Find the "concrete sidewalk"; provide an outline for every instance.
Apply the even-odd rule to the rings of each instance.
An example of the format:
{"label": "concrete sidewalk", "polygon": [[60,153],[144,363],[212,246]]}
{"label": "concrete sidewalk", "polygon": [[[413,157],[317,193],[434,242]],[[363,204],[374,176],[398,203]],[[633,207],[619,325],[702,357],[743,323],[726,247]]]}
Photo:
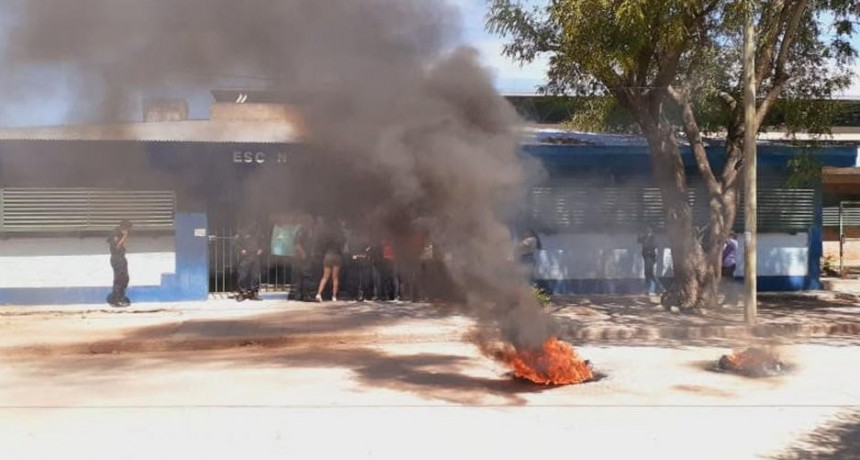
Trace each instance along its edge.
{"label": "concrete sidewalk", "polygon": [[[403,303],[304,303],[273,299],[257,302],[238,303],[228,300],[186,303],[139,304],[125,310],[99,305],[24,307],[0,307],[0,349],[3,353],[44,355],[217,349],[237,347],[323,346],[337,344],[401,343],[463,341],[478,325],[475,320],[452,306]],[[680,345],[723,339],[821,337],[833,335],[860,335],[860,307],[854,299],[819,293],[761,296],[758,325],[751,327],[744,323],[742,307],[714,311],[705,316],[689,316],[666,312],[650,298],[631,296],[588,296],[560,299],[548,309],[559,319],[561,337],[576,343],[624,343],[634,345],[669,343]]]}

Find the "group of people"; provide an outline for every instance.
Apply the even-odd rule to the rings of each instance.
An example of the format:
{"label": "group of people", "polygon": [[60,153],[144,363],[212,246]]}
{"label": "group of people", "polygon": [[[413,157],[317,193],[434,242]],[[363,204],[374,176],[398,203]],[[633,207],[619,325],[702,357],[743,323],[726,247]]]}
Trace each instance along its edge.
{"label": "group of people", "polygon": [[374,231],[362,223],[349,222],[345,219],[303,214],[277,214],[271,219],[268,235],[269,247],[265,248],[266,233],[253,221],[240,227],[236,242],[238,261],[238,289],[236,300],[259,300],[260,279],[263,255],[268,251],[269,268],[282,268],[290,273],[290,299],[322,302],[325,296],[336,302],[342,293],[355,300],[397,300],[407,296],[414,300],[424,298],[423,285],[433,259],[433,244],[427,239],[427,232],[412,230],[396,236]]}
{"label": "group of people", "polygon": [[[381,234],[365,226],[353,227],[346,220],[306,215],[278,214],[271,221],[268,249],[264,243],[264,234],[254,220],[240,226],[235,242],[238,262],[236,300],[261,300],[259,294],[263,255],[268,251],[273,264],[290,270],[290,297],[295,300],[322,302],[327,289],[330,285],[331,301],[337,301],[345,277],[350,297],[355,300],[398,300],[408,295],[413,301],[427,298],[426,281],[438,264],[438,252],[425,231],[413,230],[399,235]],[[110,262],[114,275],[113,288],[106,301],[113,306],[122,308],[131,304],[126,292],[129,280],[126,246],[132,226],[131,221],[123,220],[107,239],[110,251]],[[645,288],[650,295],[665,290],[656,274],[658,247],[653,229],[649,226],[637,238],[644,264]],[[739,249],[736,233],[731,232],[724,243],[721,258],[727,304],[737,304],[739,291],[733,284]],[[536,254],[543,248],[537,232],[527,231],[515,249],[516,259],[529,270],[531,282],[540,289],[536,273]]]}

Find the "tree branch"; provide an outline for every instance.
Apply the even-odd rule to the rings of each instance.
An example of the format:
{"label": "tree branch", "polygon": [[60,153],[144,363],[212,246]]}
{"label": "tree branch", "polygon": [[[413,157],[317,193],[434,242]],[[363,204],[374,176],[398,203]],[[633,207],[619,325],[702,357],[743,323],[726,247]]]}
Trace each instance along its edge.
{"label": "tree branch", "polygon": [[784,75],[777,78],[768,93],[756,109],[756,116],[755,125],[756,133],[760,129],[765,119],[778,100],[789,79],[787,75]]}
{"label": "tree branch", "polygon": [[682,110],[682,123],[686,138],[690,144],[699,171],[704,180],[710,194],[713,195],[718,195],[722,193],[721,185],[715,176],[709,162],[699,126],[696,120],[694,112],[686,94],[670,86],[666,89],[675,102]]}
{"label": "tree branch", "polygon": [[738,106],[738,102],[736,98],[729,93],[725,91],[718,91],[717,95],[728,107],[732,111],[736,110]]}
{"label": "tree branch", "polygon": [[755,76],[757,84],[763,81],[773,71],[773,61],[778,39],[784,19],[786,8],[784,0],[774,0],[766,3],[759,26],[760,36],[757,41],[759,47],[756,53],[756,63]]}
{"label": "tree branch", "polygon": [[782,78],[785,74],[785,67],[789,58],[790,51],[797,33],[801,19],[808,4],[808,0],[799,0],[796,4],[787,22],[782,42],[780,45],[780,51],[775,64],[775,76],[777,79]]}

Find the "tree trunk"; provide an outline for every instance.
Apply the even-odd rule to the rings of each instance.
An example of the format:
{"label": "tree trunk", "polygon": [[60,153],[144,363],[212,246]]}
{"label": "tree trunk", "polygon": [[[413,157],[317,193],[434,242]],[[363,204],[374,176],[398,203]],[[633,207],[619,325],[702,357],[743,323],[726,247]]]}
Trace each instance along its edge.
{"label": "tree trunk", "polygon": [[664,307],[676,307],[687,311],[712,307],[716,304],[720,277],[720,262],[721,246],[720,242],[724,240],[725,226],[721,224],[723,207],[721,197],[711,197],[712,224],[702,233],[694,226],[692,209],[689,202],[685,171],[673,126],[667,121],[661,121],[654,128],[645,130],[651,153],[652,167],[657,184],[661,191],[665,212],[665,219],[673,260],[673,280],[663,298]]}

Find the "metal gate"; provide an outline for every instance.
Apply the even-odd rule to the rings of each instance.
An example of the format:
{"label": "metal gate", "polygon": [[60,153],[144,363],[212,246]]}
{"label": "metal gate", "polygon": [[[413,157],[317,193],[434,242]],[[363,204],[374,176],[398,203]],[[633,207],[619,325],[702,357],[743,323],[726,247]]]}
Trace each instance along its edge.
{"label": "metal gate", "polygon": [[860,237],[852,237],[848,235],[847,228],[850,224],[854,224],[858,221],[857,217],[860,216],[860,201],[840,201],[839,206],[839,272],[841,276],[846,276],[845,253],[847,245],[851,242],[860,242]]}
{"label": "metal gate", "polygon": [[[224,295],[237,291],[238,266],[239,261],[236,251],[236,230],[231,227],[223,227],[209,230],[208,244],[209,260],[209,294]],[[261,292],[288,292],[290,287],[290,268],[282,258],[276,257],[265,251],[261,258],[261,272],[259,280]],[[264,244],[264,248],[268,246]]]}

